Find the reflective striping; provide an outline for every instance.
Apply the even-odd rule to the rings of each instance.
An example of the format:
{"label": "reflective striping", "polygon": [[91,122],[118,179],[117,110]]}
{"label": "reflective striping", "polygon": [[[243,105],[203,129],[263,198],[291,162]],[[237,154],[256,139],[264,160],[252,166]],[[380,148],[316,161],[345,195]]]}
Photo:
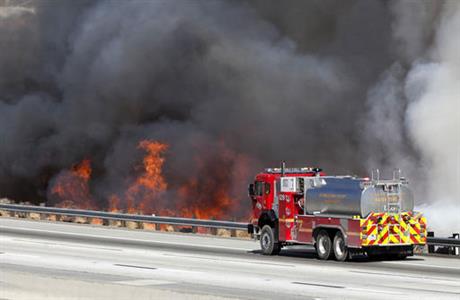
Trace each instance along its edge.
{"label": "reflective striping", "polygon": [[360,233],[356,232],[348,232],[347,235],[350,236],[360,236]]}
{"label": "reflective striping", "polygon": [[390,243],[396,244],[400,243],[399,236],[398,234],[398,236],[394,235],[389,235],[389,239]]}
{"label": "reflective striping", "polygon": [[279,222],[293,222],[296,220],[293,218],[281,218],[280,217]]}
{"label": "reflective striping", "polygon": [[389,235],[388,228],[389,227],[384,227],[382,231],[381,232],[380,234],[379,232],[379,237],[378,244],[387,244],[388,242]]}
{"label": "reflective striping", "polygon": [[377,225],[371,225],[370,228],[366,233],[366,235],[376,234],[377,232]]}
{"label": "reflective striping", "polygon": [[414,215],[411,211],[398,214],[380,213],[371,213],[364,219],[360,220],[361,231],[360,236],[362,246],[381,245],[407,245],[426,244],[426,219],[420,214]]}

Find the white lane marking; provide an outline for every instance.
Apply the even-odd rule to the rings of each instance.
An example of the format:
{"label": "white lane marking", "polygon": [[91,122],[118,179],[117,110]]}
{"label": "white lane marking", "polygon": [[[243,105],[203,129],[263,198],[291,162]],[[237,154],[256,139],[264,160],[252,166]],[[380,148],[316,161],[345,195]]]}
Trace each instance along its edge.
{"label": "white lane marking", "polygon": [[4,252],[0,258],[19,257],[37,258],[41,258],[41,256],[37,255],[26,254],[14,253]]}
{"label": "white lane marking", "polygon": [[226,249],[247,251],[254,250],[249,248],[241,248],[224,246],[214,245],[208,245],[188,243],[166,242],[154,240],[141,239],[137,239],[122,237],[108,237],[100,235],[85,234],[77,233],[71,233],[59,231],[28,228],[27,229],[19,228],[14,227],[0,226],[0,230],[5,229],[11,228],[17,230],[29,232],[43,232],[55,234],[57,233],[70,236],[89,237],[93,237],[103,239],[109,239],[123,241],[149,242],[160,244],[168,245],[185,246],[192,246],[208,248],[213,249],[217,248],[220,249]]}
{"label": "white lane marking", "polygon": [[445,269],[443,268],[451,269],[460,270],[460,267],[444,266],[435,265],[429,264],[424,264],[405,262],[397,262],[385,261],[381,263],[388,264],[392,264],[407,265],[411,265],[421,267],[431,267]]}
{"label": "white lane marking", "polygon": [[112,283],[124,285],[139,286],[159,285],[172,284],[175,282],[161,280],[147,279],[136,279],[138,280],[134,280],[116,281]]}
{"label": "white lane marking", "polygon": [[401,295],[405,295],[405,293],[401,292],[393,292],[386,290],[371,289],[363,288],[358,288],[346,287],[347,290],[359,291],[364,292],[370,292],[378,294],[382,293],[384,294]]}
{"label": "white lane marking", "polygon": [[394,278],[395,277],[408,278],[412,279],[429,280],[446,281],[450,282],[448,281],[458,282],[458,280],[445,278],[441,277],[425,276],[415,276],[407,274],[400,273],[400,274],[393,273],[377,272],[361,271],[351,270],[348,272],[359,274],[379,276],[385,276]]}
{"label": "white lane marking", "polygon": [[36,240],[31,240],[16,238],[12,238],[2,237],[0,240],[11,242],[16,242],[28,244],[36,244],[54,247],[64,247],[81,249],[83,248],[90,249],[105,250],[112,251],[116,251],[120,252],[124,250],[121,249],[104,247],[90,246],[83,246],[80,244],[71,243],[63,242],[55,242],[44,240],[34,241]]}
{"label": "white lane marking", "polygon": [[[222,262],[232,262],[239,263],[256,264],[260,266],[261,262],[257,260],[250,260],[246,259],[242,260],[232,259],[224,259],[221,257],[216,258],[203,256],[193,255],[174,254],[172,253],[165,253],[162,255],[172,257],[188,258],[204,260],[208,260]],[[297,266],[298,265],[289,264],[275,263],[267,261],[264,261],[264,265],[276,266],[285,267],[292,267],[296,268]]]}

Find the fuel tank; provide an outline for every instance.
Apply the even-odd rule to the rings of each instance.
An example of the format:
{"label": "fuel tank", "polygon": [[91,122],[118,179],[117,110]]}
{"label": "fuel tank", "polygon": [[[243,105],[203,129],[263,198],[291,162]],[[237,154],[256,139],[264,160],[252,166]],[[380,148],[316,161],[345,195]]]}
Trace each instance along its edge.
{"label": "fuel tank", "polygon": [[375,182],[363,179],[350,177],[322,177],[311,179],[306,178],[306,186],[304,196],[305,209],[308,214],[330,214],[367,216],[371,212],[379,212],[398,213],[408,211],[412,211],[414,207],[414,200],[413,195],[407,184],[399,180],[391,180]]}

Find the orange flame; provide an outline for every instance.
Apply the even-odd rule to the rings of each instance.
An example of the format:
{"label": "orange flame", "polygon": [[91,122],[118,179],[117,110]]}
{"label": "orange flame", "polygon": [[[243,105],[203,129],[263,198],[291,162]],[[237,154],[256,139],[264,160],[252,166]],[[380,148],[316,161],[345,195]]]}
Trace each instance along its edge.
{"label": "orange flame", "polygon": [[199,145],[200,151],[200,156],[195,156],[196,168],[196,175],[190,178],[182,185],[178,189],[178,195],[180,199],[178,206],[178,214],[185,217],[192,217],[202,219],[227,219],[235,216],[234,213],[239,209],[238,205],[243,199],[239,198],[240,193],[233,190],[233,186],[236,184],[242,187],[246,186],[245,181],[247,177],[247,158],[243,155],[239,155],[230,150],[223,141],[218,143],[216,148],[212,151],[204,149],[203,145]]}
{"label": "orange flame", "polygon": [[[159,207],[156,202],[167,188],[167,184],[162,174],[162,170],[165,160],[163,156],[169,145],[155,141],[144,140],[139,143],[138,148],[142,149],[147,152],[143,159],[142,174],[135,179],[133,183],[129,186],[124,195],[125,202],[127,207],[128,213],[150,213]],[[112,211],[119,207],[120,198],[113,194],[109,200]]]}
{"label": "orange flame", "polygon": [[[147,214],[154,213],[160,215],[190,217],[202,219],[225,219],[237,217],[237,213],[245,212],[249,215],[250,208],[242,208],[238,206],[245,202],[245,181],[248,176],[248,157],[233,152],[222,142],[217,145],[199,145],[194,168],[182,182],[174,182],[168,199],[165,199],[165,193],[168,189],[168,185],[163,175],[163,168],[165,161],[164,154],[169,146],[161,142],[149,140],[142,140],[137,147],[145,152],[141,165],[135,169],[139,174],[129,183],[123,193],[113,194],[107,199],[106,209],[113,212],[125,211],[129,213],[136,213]],[[76,207],[84,209],[95,209],[96,205],[90,193],[89,182],[92,173],[90,161],[87,159],[58,175],[51,190],[51,195],[59,199],[58,206],[65,207]],[[235,186],[243,188],[235,190]]]}
{"label": "orange flame", "polygon": [[88,183],[92,172],[90,159],[86,159],[75,165],[69,170],[60,173],[56,179],[51,189],[51,196],[59,201],[56,206],[61,207],[75,207],[85,209],[94,209],[96,206],[91,196]]}

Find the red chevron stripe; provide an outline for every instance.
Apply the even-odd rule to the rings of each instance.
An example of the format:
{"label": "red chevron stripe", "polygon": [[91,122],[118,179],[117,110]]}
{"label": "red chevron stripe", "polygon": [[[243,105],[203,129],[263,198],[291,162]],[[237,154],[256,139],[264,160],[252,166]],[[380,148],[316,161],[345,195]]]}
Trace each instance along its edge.
{"label": "red chevron stripe", "polygon": [[379,244],[384,242],[385,240],[388,236],[388,230],[379,240],[378,242]]}
{"label": "red chevron stripe", "polygon": [[394,235],[397,234],[398,234],[395,229],[395,226],[390,226],[389,229],[390,233]]}
{"label": "red chevron stripe", "polygon": [[371,225],[370,229],[366,232],[366,236],[367,234],[368,236],[375,230],[377,225]]}
{"label": "red chevron stripe", "polygon": [[368,218],[366,219],[365,220],[362,226],[363,228],[366,227],[370,220]]}
{"label": "red chevron stripe", "polygon": [[419,235],[420,235],[420,231],[415,225],[411,227],[413,228],[413,230]]}

